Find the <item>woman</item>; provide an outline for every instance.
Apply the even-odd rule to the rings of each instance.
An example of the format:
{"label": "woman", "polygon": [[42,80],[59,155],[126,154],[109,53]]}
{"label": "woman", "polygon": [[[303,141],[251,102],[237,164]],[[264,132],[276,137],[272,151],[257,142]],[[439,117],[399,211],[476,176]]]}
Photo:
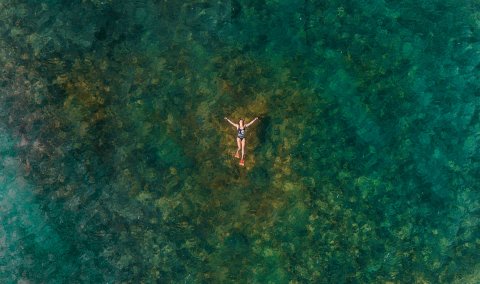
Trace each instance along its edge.
{"label": "woman", "polygon": [[227,118],[225,116],[225,119],[237,129],[237,139],[236,137],[238,147],[235,156],[236,158],[240,158],[239,153],[240,149],[241,151],[241,157],[239,165],[244,166],[244,161],[245,145],[246,141],[245,136],[245,129],[255,122],[258,118],[259,117],[255,117],[252,121],[245,125],[244,124],[244,119],[240,119],[238,124],[236,124],[231,121]]}

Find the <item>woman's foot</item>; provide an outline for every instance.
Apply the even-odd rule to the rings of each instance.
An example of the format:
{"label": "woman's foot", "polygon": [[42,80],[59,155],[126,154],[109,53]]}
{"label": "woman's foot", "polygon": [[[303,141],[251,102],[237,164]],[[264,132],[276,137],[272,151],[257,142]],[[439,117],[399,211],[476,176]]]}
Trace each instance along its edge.
{"label": "woman's foot", "polygon": [[244,161],[245,160],[241,159],[239,164],[240,166],[244,166]]}
{"label": "woman's foot", "polygon": [[235,158],[240,158],[239,152],[237,151],[235,155]]}

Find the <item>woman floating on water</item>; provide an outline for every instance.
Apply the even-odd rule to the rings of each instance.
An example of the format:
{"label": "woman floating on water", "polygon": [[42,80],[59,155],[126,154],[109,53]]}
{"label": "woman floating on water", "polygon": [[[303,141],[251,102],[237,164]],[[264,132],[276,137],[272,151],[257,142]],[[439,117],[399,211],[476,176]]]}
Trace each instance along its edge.
{"label": "woman floating on water", "polygon": [[240,158],[239,153],[240,149],[241,151],[241,157],[239,165],[244,166],[244,161],[245,145],[246,141],[245,136],[245,129],[255,122],[258,118],[259,117],[255,117],[252,121],[245,125],[244,124],[244,119],[242,118],[240,119],[238,124],[236,124],[231,121],[227,118],[225,116],[225,119],[237,129],[237,139],[236,137],[238,147],[235,156],[236,158]]}

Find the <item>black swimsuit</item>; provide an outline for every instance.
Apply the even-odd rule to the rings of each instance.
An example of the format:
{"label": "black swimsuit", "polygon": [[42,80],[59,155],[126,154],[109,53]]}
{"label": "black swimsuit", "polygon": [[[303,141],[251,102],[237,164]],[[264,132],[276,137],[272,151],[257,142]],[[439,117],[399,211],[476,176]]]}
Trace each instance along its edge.
{"label": "black swimsuit", "polygon": [[241,139],[242,141],[245,137],[245,126],[243,129],[237,128],[237,137]]}

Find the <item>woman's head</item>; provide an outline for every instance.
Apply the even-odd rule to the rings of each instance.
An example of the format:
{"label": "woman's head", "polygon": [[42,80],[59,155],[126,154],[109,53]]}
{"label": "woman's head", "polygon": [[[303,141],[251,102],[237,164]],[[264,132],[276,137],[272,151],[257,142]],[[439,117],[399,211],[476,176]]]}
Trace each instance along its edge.
{"label": "woman's head", "polygon": [[243,127],[244,123],[244,119],[242,118],[240,118],[239,123],[239,125]]}

